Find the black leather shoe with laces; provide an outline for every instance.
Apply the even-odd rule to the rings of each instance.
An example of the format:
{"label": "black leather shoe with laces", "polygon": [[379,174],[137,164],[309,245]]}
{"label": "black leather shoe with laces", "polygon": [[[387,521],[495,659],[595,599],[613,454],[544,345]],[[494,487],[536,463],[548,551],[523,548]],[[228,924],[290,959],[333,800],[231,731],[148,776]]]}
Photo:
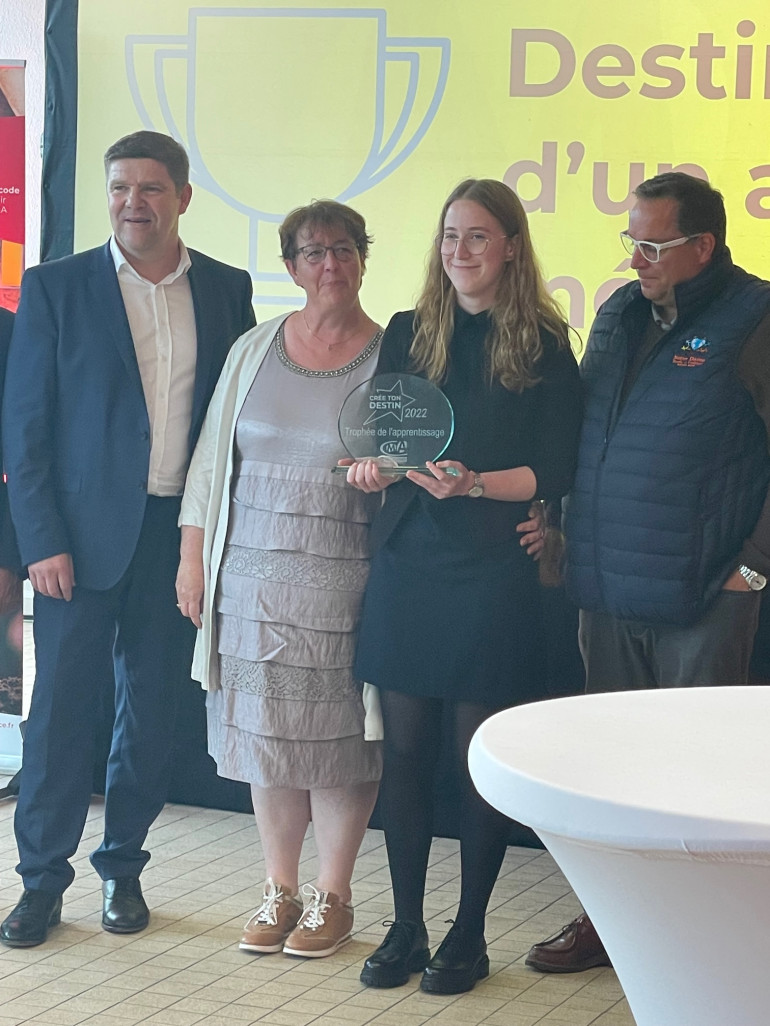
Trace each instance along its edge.
{"label": "black leather shoe with laces", "polygon": [[140,883],[138,877],[123,877],[102,881],[103,905],[102,926],[106,931],[121,934],[138,932],[146,928],[149,922],[149,910],[143,898]]}
{"label": "black leather shoe with laces", "polygon": [[10,947],[30,947],[40,945],[46,940],[49,928],[60,923],[62,906],[62,895],[57,893],[34,889],[25,889],[19,902],[0,926],[0,941]]}
{"label": "black leather shoe with laces", "polygon": [[383,942],[366,960],[360,975],[360,982],[367,986],[385,988],[401,986],[407,982],[411,973],[422,971],[430,959],[427,931],[423,923],[417,923],[404,920],[393,921]]}
{"label": "black leather shoe with laces", "polygon": [[465,992],[471,990],[477,981],[489,976],[489,962],[486,945],[483,935],[469,934],[461,927],[453,925],[424,971],[420,985],[420,989],[425,992],[439,994],[452,994]]}

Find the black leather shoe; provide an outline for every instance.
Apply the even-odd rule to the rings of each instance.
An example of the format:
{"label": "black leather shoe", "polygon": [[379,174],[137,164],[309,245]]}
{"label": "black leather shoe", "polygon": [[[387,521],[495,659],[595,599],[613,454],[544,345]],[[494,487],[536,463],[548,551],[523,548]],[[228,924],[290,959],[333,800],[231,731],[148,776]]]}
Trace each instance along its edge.
{"label": "black leather shoe", "polygon": [[35,889],[25,889],[19,902],[0,926],[0,941],[10,947],[30,947],[39,945],[45,942],[49,928],[59,924],[61,920],[62,900],[61,894]]}
{"label": "black leather shoe", "polygon": [[454,994],[470,991],[478,980],[485,978],[489,975],[489,962],[486,945],[483,935],[469,934],[459,926],[453,925],[424,971],[420,985],[421,991],[437,994]]}
{"label": "black leather shoe", "polygon": [[366,960],[360,975],[360,981],[367,986],[385,988],[401,986],[407,982],[411,973],[422,971],[430,959],[427,931],[423,923],[417,923],[404,920],[393,921],[383,942]]}
{"label": "black leather shoe", "polygon": [[143,898],[140,883],[138,877],[123,877],[102,881],[103,904],[102,927],[107,931],[121,934],[138,932],[146,928],[149,922],[149,910]]}

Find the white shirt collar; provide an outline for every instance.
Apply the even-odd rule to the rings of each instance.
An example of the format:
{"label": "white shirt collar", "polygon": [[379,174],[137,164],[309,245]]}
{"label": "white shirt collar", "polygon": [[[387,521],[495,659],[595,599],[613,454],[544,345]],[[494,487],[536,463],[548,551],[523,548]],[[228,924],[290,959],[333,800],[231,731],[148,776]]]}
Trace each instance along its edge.
{"label": "white shirt collar", "polygon": [[[140,275],[127,259],[121,250],[113,233],[109,243],[111,255],[117,272],[132,275],[140,281],[147,283],[147,279]],[[183,274],[187,272],[191,266],[191,259],[183,241],[179,239],[180,260],[177,268],[158,283],[164,285],[172,283]]]}

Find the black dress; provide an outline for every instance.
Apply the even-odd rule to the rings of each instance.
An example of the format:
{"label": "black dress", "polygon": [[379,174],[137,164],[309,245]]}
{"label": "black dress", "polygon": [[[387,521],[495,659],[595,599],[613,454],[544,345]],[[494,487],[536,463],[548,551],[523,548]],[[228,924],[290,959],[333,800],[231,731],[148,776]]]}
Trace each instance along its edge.
{"label": "black dress", "polygon": [[[537,566],[520,546],[516,525],[527,518],[530,503],[463,497],[439,500],[405,479],[390,486],[371,531],[375,552],[365,596],[354,675],[383,689],[421,696],[480,703],[497,709],[544,696],[545,641],[542,636]],[[441,385],[455,412],[455,434],[442,459],[454,459],[478,473],[529,465],[537,477],[537,497],[555,500],[568,491],[574,471],[582,407],[577,364],[570,350],[558,349],[554,337],[543,332],[544,353],[537,370],[540,382],[518,394],[488,380],[485,343],[490,324],[487,312],[472,316],[457,307],[447,380]],[[414,371],[408,356],[413,336],[413,312],[395,314],[384,335],[377,372]]]}

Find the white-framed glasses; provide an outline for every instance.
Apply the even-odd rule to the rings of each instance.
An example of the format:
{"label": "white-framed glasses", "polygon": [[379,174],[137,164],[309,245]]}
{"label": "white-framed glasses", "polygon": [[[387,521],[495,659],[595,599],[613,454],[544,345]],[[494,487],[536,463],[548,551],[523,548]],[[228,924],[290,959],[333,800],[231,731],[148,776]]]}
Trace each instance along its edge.
{"label": "white-framed glasses", "polygon": [[442,255],[453,255],[461,242],[469,254],[475,256],[483,254],[487,249],[490,243],[498,239],[510,237],[505,235],[491,237],[481,232],[473,232],[463,236],[453,231],[446,231],[437,239]]}
{"label": "white-framed glasses", "polygon": [[660,243],[634,239],[626,232],[620,232],[620,239],[627,253],[632,256],[637,248],[644,259],[651,263],[659,262],[662,251],[681,246],[703,234],[699,233]]}
{"label": "white-framed glasses", "polygon": [[325,246],[318,244],[311,244],[298,248],[298,252],[302,255],[309,264],[320,264],[326,257],[327,252],[332,252],[336,260],[343,263],[352,261],[356,256],[358,252],[355,246],[349,243],[342,243],[329,246]]}

